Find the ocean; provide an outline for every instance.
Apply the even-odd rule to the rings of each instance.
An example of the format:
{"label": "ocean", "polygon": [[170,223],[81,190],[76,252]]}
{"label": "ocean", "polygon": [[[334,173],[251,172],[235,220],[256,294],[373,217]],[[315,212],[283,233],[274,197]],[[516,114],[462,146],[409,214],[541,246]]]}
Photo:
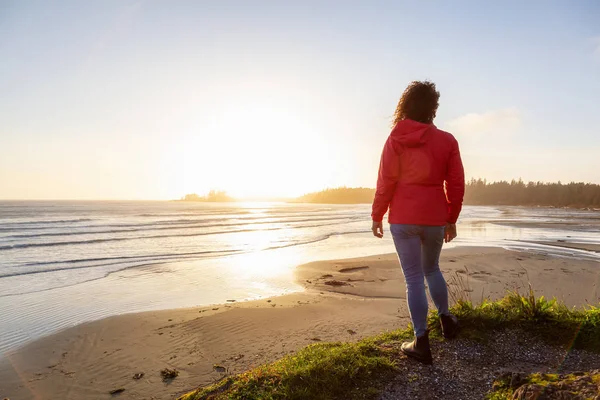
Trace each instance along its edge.
{"label": "ocean", "polygon": [[[302,290],[294,280],[294,266],[315,260],[355,257],[394,252],[394,248],[389,234],[382,240],[375,239],[370,232],[370,206],[272,203],[202,203],[180,202],[94,201],[0,201],[0,354],[39,337],[76,324],[122,313],[212,304],[260,298]],[[560,256],[599,259],[598,253],[561,247],[563,241],[600,244],[600,213],[596,211],[511,207],[472,207],[466,206],[459,222],[459,238],[448,247],[460,245],[480,245],[532,250]],[[534,243],[547,242],[553,246]]]}

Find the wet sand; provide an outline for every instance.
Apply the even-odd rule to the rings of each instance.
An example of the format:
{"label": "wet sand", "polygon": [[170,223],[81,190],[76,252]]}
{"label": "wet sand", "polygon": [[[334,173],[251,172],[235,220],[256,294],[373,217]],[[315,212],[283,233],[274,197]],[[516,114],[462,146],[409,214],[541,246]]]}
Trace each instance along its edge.
{"label": "wet sand", "polygon": [[[317,262],[297,267],[297,279],[307,287],[305,292],[249,302],[224,304],[210,307],[159,311],[121,315],[77,326],[33,342],[11,353],[0,364],[0,398],[21,399],[111,399],[110,390],[124,388],[119,398],[136,399],[168,399],[219,379],[226,373],[236,373],[278,358],[311,343],[322,341],[351,341],[387,330],[405,327],[409,320],[405,300],[405,285],[396,256],[390,254],[356,259]],[[484,297],[498,298],[514,288],[526,289],[530,281],[538,295],[555,296],[570,305],[582,305],[600,302],[600,262],[554,257],[528,252],[513,252],[497,248],[466,247],[443,251],[441,266],[450,284],[451,291],[457,291],[456,279],[469,288],[465,295],[476,303]],[[159,372],[164,368],[177,368],[180,376],[169,382],[163,382]],[[145,374],[140,380],[132,379],[135,373]]]}

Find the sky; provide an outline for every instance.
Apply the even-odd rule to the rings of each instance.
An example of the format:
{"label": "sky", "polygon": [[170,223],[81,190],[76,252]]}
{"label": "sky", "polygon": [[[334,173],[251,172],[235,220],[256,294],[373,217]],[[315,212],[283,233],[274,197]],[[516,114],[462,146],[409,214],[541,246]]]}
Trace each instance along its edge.
{"label": "sky", "polygon": [[299,1],[58,1],[0,0],[0,199],[173,199],[191,193],[225,190],[236,197],[295,196],[329,187],[348,186],[374,187],[381,149],[390,131],[391,118],[402,91],[411,80],[431,79],[442,93],[435,125],[454,134],[459,141],[467,177],[492,180],[579,181],[600,183],[600,3],[596,1]]}

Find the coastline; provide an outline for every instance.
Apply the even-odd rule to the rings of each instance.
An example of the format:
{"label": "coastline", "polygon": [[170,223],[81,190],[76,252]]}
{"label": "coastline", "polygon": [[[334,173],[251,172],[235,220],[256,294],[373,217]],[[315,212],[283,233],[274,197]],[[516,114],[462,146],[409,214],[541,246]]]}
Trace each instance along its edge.
{"label": "coastline", "polygon": [[[223,376],[224,372],[236,373],[278,358],[316,341],[352,341],[384,331],[406,326],[409,320],[405,302],[405,286],[395,254],[350,259],[315,262],[296,267],[296,280],[307,288],[302,292],[260,300],[211,306],[125,314],[75,326],[32,342],[10,353],[0,367],[0,381],[4,383],[0,396],[15,399],[85,399],[110,398],[109,391],[123,387],[127,398],[172,398],[197,386],[211,383]],[[555,296],[569,305],[579,306],[600,301],[599,265],[597,261],[559,258],[531,252],[514,252],[499,248],[461,247],[442,251],[441,267],[452,288],[452,277],[462,277],[468,284],[472,301],[479,302],[482,297],[500,298],[509,290],[519,287],[524,290],[530,281],[538,295]],[[159,371],[164,368],[176,368],[181,374],[169,384],[162,383]],[[133,374],[144,372],[144,378],[133,381]]]}

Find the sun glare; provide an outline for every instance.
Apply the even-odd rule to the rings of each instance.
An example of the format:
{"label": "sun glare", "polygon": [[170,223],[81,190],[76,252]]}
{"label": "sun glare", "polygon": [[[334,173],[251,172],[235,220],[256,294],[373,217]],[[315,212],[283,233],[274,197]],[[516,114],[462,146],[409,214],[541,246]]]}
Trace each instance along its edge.
{"label": "sun glare", "polygon": [[294,197],[314,188],[319,188],[319,159],[325,159],[324,146],[320,132],[314,118],[290,108],[267,102],[251,102],[232,106],[212,117],[209,123],[196,130],[189,132],[182,141],[177,143],[177,156],[173,161],[177,172],[169,190],[179,193],[205,192],[211,189],[225,190],[232,196],[237,198],[260,197]]}

